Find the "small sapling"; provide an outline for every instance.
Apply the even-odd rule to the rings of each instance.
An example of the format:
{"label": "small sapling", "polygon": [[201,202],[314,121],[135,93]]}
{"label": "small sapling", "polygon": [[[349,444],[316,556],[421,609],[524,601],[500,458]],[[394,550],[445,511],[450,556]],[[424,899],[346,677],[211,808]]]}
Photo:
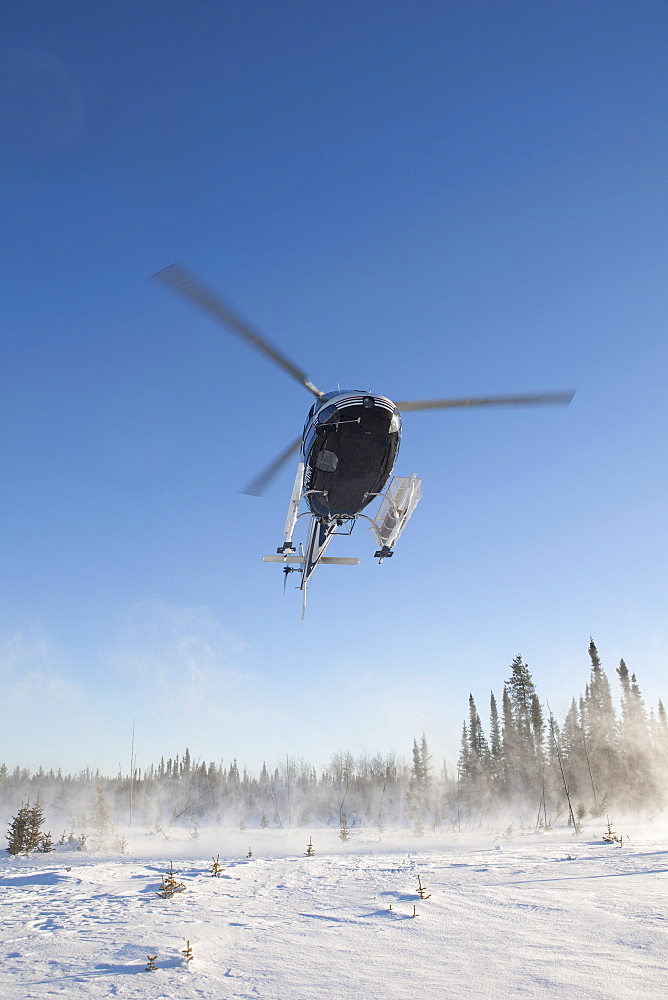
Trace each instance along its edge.
{"label": "small sapling", "polygon": [[426,899],[430,898],[431,894],[427,894],[426,887],[422,885],[419,874],[418,877],[418,887],[417,892],[421,899]]}
{"label": "small sapling", "polygon": [[177,880],[173,871],[173,864],[170,860],[170,871],[162,876],[161,889],[156,893],[162,898],[172,898],[175,894],[185,890],[185,884]]}

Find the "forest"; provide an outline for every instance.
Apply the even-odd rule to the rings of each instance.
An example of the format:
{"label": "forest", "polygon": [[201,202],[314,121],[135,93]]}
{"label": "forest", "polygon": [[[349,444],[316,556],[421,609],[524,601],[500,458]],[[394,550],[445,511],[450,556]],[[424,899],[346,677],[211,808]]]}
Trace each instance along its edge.
{"label": "forest", "polygon": [[37,805],[54,841],[123,846],[128,829],[136,828],[163,833],[176,825],[187,828],[194,839],[201,825],[222,825],[240,829],[297,826],[335,826],[344,840],[354,826],[383,830],[388,827],[408,827],[418,836],[427,830],[514,826],[518,829],[550,828],[559,823],[578,828],[585,819],[617,812],[656,815],[665,809],[668,756],[668,721],[663,703],[647,710],[636,676],[621,659],[616,671],[620,694],[616,702],[593,639],[588,650],[592,668],[583,694],[573,701],[561,722],[541,700],[530,670],[519,654],[514,658],[500,697],[490,694],[488,724],[485,731],[473,693],[462,729],[460,749],[456,770],[433,762],[426,733],[415,737],[408,760],[391,753],[355,755],[344,750],[333,754],[325,770],[289,756],[270,769],[265,763],[258,775],[239,769],[235,758],[228,764],[193,760],[188,749],[141,769],[133,759],[129,773],[106,776],[87,768],[74,776],[42,767],[33,773],[19,766],[0,765],[0,801],[7,823],[23,808]]}

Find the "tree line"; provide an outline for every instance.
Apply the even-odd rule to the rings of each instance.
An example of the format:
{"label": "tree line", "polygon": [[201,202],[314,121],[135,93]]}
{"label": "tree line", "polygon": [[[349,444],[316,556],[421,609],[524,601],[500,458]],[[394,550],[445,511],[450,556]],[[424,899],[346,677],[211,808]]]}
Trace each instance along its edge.
{"label": "tree line", "polygon": [[471,693],[456,767],[434,766],[426,735],[415,738],[408,761],[392,752],[375,755],[337,752],[320,772],[306,760],[287,757],[270,770],[265,763],[257,776],[239,767],[235,758],[228,764],[193,760],[189,749],[142,769],[133,762],[131,772],[111,777],[86,769],[72,775],[40,767],[36,772],[0,765],[0,804],[9,820],[21,802],[40,803],[55,838],[71,840],[85,832],[101,843],[109,840],[113,833],[133,826],[165,831],[170,825],[186,826],[195,838],[200,823],[255,827],[303,825],[365,826],[382,830],[387,826],[410,825],[418,835],[426,829],[478,827],[517,817],[522,825],[548,827],[557,822],[579,823],[586,815],[598,816],[615,809],[657,812],[666,807],[665,778],[668,762],[668,722],[663,704],[647,711],[635,674],[630,674],[623,659],[616,670],[621,692],[617,707],[594,641],[589,644],[590,674],[583,696],[573,700],[564,718],[558,723],[547,703],[541,701],[530,670],[519,654],[513,661],[499,701],[491,692],[488,725],[483,727],[475,699]]}
{"label": "tree line", "polygon": [[622,658],[616,671],[621,690],[620,712],[616,711],[610,684],[593,639],[589,643],[590,676],[583,695],[573,699],[564,719],[559,724],[549,706],[541,702],[528,666],[519,654],[512,662],[499,705],[493,691],[490,696],[489,727],[485,735],[473,694],[469,698],[468,720],[464,721],[458,765],[459,805],[471,816],[518,804],[540,806],[539,824],[548,825],[564,813],[573,824],[589,815],[602,815],[609,809],[660,812],[666,805],[666,777],[668,773],[668,719],[661,699],[656,710],[647,710],[636,678]]}

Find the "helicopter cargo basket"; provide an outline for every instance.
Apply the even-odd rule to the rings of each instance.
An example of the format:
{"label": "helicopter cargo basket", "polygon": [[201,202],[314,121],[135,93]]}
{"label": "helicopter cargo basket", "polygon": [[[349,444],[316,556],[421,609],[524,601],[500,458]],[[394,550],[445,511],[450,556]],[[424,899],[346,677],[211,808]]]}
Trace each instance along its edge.
{"label": "helicopter cargo basket", "polygon": [[380,551],[385,556],[392,554],[392,550],[414,511],[422,495],[422,480],[414,474],[409,477],[394,476],[385,492],[380,506],[375,518],[371,520],[371,529],[378,543]]}

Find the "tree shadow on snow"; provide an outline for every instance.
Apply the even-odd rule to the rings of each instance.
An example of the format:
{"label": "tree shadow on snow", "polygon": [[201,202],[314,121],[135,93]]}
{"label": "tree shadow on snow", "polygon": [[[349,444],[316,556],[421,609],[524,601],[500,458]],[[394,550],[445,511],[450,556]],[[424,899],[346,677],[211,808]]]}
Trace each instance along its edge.
{"label": "tree shadow on snow", "polygon": [[[75,981],[73,982],[102,978],[109,976],[142,974],[147,972],[147,961],[137,964],[97,963],[90,971],[78,972],[58,977],[50,977],[45,980],[37,980],[31,985],[43,985],[58,982]],[[183,959],[177,956],[155,961],[155,971],[183,967]]]}
{"label": "tree shadow on snow", "polygon": [[378,894],[379,896],[389,898],[393,901],[399,902],[412,903],[416,902],[419,897],[418,897],[417,893],[404,893],[397,891],[384,891]]}

